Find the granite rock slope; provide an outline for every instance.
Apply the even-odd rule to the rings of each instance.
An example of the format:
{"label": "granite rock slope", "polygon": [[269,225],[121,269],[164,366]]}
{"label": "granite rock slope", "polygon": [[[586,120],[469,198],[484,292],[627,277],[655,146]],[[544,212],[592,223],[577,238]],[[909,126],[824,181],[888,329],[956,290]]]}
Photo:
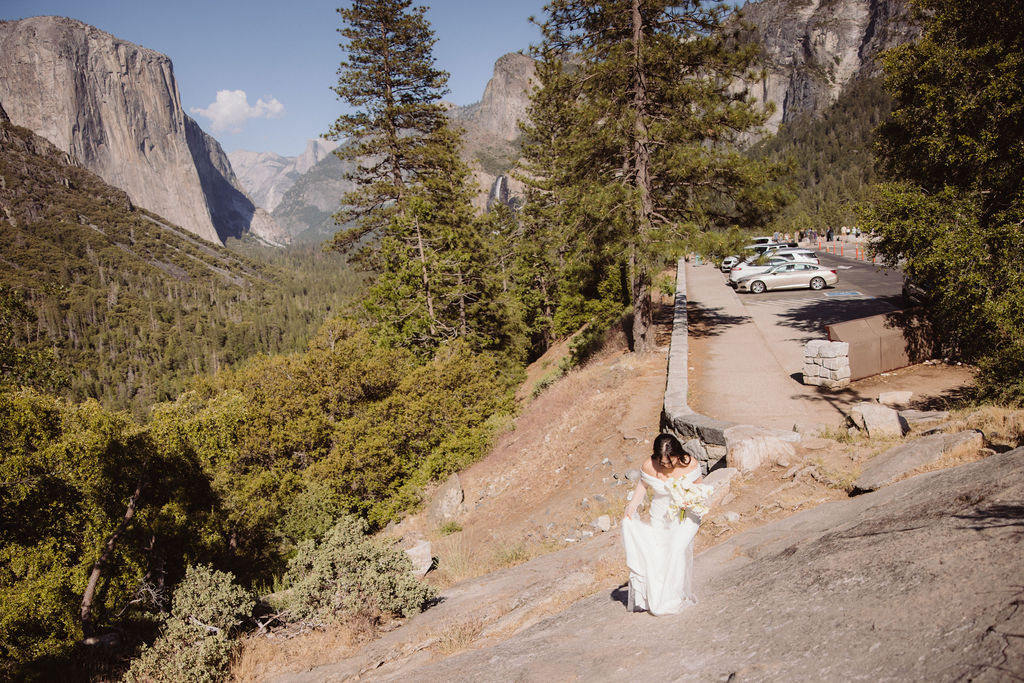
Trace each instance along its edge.
{"label": "granite rock slope", "polygon": [[908,0],[767,0],[743,5],[743,19],[754,27],[756,39],[763,47],[766,60],[764,79],[749,85],[751,96],[760,103],[774,103],[775,109],[765,126],[771,132],[802,113],[822,111],[833,103],[852,80],[863,75],[877,75],[881,69],[877,59],[880,52],[914,38],[919,32],[911,18]]}
{"label": "granite rock slope", "polygon": [[[957,467],[915,476],[872,493],[830,503],[739,534],[695,557],[697,605],[677,615],[662,617],[624,611],[625,590],[603,590],[541,620],[501,625],[502,639],[481,638],[479,646],[446,658],[430,653],[431,640],[401,639],[400,630],[421,628],[447,605],[444,601],[351,660],[273,679],[280,682],[351,680],[404,681],[468,680],[483,681],[599,680],[604,681],[683,681],[1016,680],[1024,670],[1024,573],[1020,561],[1024,532],[1024,447]],[[538,584],[553,584],[622,554],[613,534],[604,534],[585,546],[544,556],[519,567],[452,587],[447,606],[464,618],[483,615],[504,595],[502,588],[516,572]]]}

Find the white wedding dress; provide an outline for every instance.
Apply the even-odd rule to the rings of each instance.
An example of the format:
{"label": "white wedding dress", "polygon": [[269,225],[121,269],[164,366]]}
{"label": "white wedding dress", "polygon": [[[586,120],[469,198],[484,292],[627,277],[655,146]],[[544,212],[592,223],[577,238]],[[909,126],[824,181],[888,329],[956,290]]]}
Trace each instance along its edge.
{"label": "white wedding dress", "polygon": [[[693,542],[701,519],[688,511],[681,521],[669,512],[670,498],[665,481],[641,471],[642,482],[653,492],[650,507],[650,523],[625,517],[622,522],[622,531],[631,586],[636,606],[656,615],[676,614],[697,601],[692,593]],[[693,482],[701,473],[699,467],[682,478],[687,481]]]}

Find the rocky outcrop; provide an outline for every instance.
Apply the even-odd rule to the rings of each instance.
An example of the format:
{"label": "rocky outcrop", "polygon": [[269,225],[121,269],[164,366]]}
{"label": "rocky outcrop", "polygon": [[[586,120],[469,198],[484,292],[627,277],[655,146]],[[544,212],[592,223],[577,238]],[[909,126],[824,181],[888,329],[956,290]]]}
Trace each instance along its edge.
{"label": "rocky outcrop", "polygon": [[881,70],[876,58],[880,52],[913,38],[918,32],[911,20],[908,0],[766,0],[758,3],[747,3],[742,9],[744,20],[753,25],[758,41],[763,47],[767,63],[764,79],[750,86],[750,94],[761,103],[773,102],[775,109],[765,127],[772,132],[801,113],[821,111],[833,103],[848,83],[859,75],[876,74]]}
{"label": "rocky outcrop", "polygon": [[355,189],[355,184],[346,178],[346,173],[354,169],[353,162],[343,161],[334,154],[328,154],[300,177],[285,193],[273,212],[274,220],[296,241],[320,241],[333,235],[339,228],[332,217],[340,208],[340,200],[346,193]]}
{"label": "rocky outcrop", "polygon": [[35,17],[0,25],[0,100],[13,123],[31,129],[57,146],[107,182],[126,191],[135,204],[160,215],[202,237],[216,242],[250,233],[271,243],[280,243],[284,236],[267,213],[258,210],[242,189],[220,145],[183,112],[171,60],[164,55],[133,44],[75,20],[58,17]]}
{"label": "rocky outcrop", "polygon": [[[488,198],[497,180],[511,168],[518,156],[519,122],[526,120],[536,63],[531,57],[517,53],[509,53],[499,58],[495,63],[493,75],[486,87],[480,102],[449,110],[449,117],[463,129],[463,157],[473,166],[474,177],[479,188],[475,205],[483,209],[494,202]],[[520,181],[506,177],[504,191],[514,196],[523,190]]]}
{"label": "rocky outcrop", "polygon": [[466,125],[495,139],[510,142],[519,137],[518,122],[526,119],[536,62],[525,54],[509,53],[499,58],[495,63],[493,75],[486,87],[480,103],[453,110],[452,116]]}
{"label": "rocky outcrop", "polygon": [[[280,683],[345,680],[390,681],[503,680],[697,681],[1008,680],[1024,666],[1024,613],[1020,608],[1020,541],[1024,507],[1024,448],[962,466],[916,476],[872,493],[829,503],[739,534],[697,556],[694,561],[696,604],[679,614],[655,618],[645,613],[627,614],[625,587],[593,591],[602,570],[625,578],[620,536],[615,531],[516,567],[458,583],[444,591],[439,604],[337,663],[267,679]],[[471,646],[447,658],[438,643],[453,633],[475,633]],[[578,584],[594,593],[553,614],[542,606],[563,604]]]}
{"label": "rocky outcrop", "polygon": [[239,180],[257,206],[272,212],[278,206],[285,194],[294,184],[297,179],[311,169],[324,158],[338,145],[334,142],[321,138],[314,140],[309,140],[303,153],[297,157],[287,157],[271,152],[255,152],[244,150],[236,150],[228,155],[233,168]]}

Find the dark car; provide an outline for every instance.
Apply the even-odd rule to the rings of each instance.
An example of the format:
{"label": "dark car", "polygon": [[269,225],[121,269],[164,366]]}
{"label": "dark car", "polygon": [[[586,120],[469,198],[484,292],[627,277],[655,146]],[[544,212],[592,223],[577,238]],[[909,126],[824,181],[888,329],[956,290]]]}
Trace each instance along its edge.
{"label": "dark car", "polygon": [[919,282],[905,277],[902,286],[902,295],[906,304],[914,306],[926,304],[929,297],[927,288]]}

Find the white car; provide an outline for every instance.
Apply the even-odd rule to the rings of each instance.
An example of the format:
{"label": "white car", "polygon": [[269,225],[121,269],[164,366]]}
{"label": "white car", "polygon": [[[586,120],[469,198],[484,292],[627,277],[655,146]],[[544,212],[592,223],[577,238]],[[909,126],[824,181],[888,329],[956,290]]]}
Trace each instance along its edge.
{"label": "white car", "polygon": [[734,256],[729,256],[723,259],[721,266],[721,272],[730,272],[732,268],[742,260],[740,256],[732,255]]}
{"label": "white car", "polygon": [[734,286],[740,278],[759,273],[766,272],[776,266],[792,262],[791,259],[780,258],[775,256],[771,256],[766,259],[762,260],[755,258],[751,258],[734,265],[730,271],[729,278],[729,284]]}
{"label": "white car", "polygon": [[809,288],[813,290],[821,290],[827,287],[835,285],[838,281],[838,276],[836,270],[812,263],[795,262],[775,266],[767,271],[743,277],[736,282],[737,291],[747,291],[757,294],[770,290],[782,289]]}
{"label": "white car", "polygon": [[772,257],[783,258],[792,262],[797,261],[802,262],[819,263],[816,253],[809,249],[798,247],[789,247],[776,250],[771,255]]}

